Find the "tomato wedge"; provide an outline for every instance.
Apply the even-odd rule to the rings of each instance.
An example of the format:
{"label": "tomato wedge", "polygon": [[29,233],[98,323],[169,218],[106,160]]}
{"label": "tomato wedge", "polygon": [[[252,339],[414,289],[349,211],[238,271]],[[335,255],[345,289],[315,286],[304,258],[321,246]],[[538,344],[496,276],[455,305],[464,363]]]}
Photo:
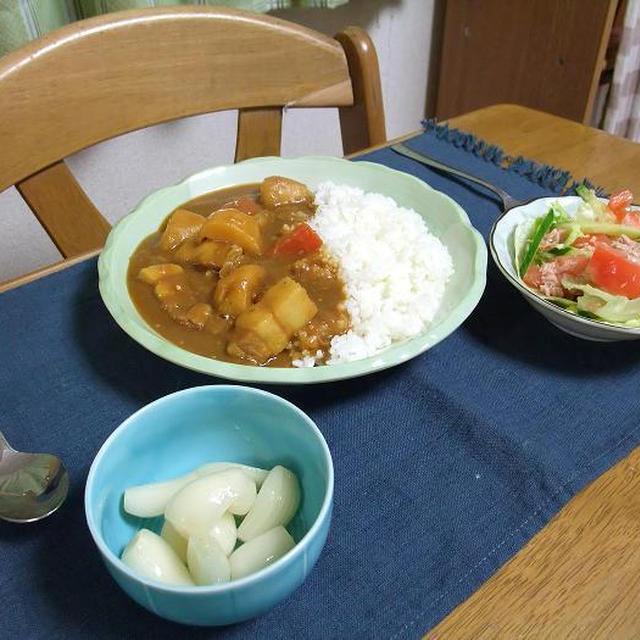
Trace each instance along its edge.
{"label": "tomato wedge", "polygon": [[603,242],[597,242],[593,253],[586,268],[585,273],[593,285],[613,295],[625,296],[630,299],[640,297],[640,264],[628,258],[624,251]]}
{"label": "tomato wedge", "polygon": [[317,250],[322,244],[322,240],[308,224],[302,223],[297,226],[289,233],[279,238],[269,251],[270,255],[279,255],[300,256]]}
{"label": "tomato wedge", "polygon": [[633,196],[630,190],[627,189],[611,196],[608,202],[608,207],[615,215],[618,221],[622,221],[626,214],[630,212],[629,208],[633,200]]}
{"label": "tomato wedge", "polygon": [[625,226],[629,226],[633,227],[640,228],[640,211],[632,210],[628,210],[624,215],[621,220],[621,224]]}
{"label": "tomato wedge", "polygon": [[588,263],[588,257],[581,255],[566,255],[558,257],[555,261],[560,274],[567,275],[580,276],[585,269]]}

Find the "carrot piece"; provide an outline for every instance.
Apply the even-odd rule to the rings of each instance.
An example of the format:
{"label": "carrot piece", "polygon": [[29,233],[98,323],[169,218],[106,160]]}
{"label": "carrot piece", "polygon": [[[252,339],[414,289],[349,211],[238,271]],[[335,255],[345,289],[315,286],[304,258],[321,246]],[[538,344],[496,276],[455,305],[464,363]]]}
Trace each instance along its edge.
{"label": "carrot piece", "polygon": [[262,209],[258,203],[252,199],[246,196],[242,196],[235,201],[235,207],[241,211],[250,215],[257,213]]}
{"label": "carrot piece", "polygon": [[308,224],[302,223],[294,228],[291,232],[279,238],[269,251],[273,255],[279,255],[300,256],[317,250],[322,244],[322,240]]}

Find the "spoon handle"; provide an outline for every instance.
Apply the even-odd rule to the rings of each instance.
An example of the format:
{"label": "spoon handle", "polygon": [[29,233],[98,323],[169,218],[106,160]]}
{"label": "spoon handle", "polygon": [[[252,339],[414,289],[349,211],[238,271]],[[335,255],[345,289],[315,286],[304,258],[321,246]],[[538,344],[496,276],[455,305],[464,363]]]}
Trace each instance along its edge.
{"label": "spoon handle", "polygon": [[390,146],[393,151],[399,154],[410,158],[420,163],[444,172],[455,175],[476,183],[484,187],[497,195],[501,199],[503,212],[521,203],[499,187],[483,179],[455,168],[429,157],[423,155],[409,148],[402,144],[398,143]]}

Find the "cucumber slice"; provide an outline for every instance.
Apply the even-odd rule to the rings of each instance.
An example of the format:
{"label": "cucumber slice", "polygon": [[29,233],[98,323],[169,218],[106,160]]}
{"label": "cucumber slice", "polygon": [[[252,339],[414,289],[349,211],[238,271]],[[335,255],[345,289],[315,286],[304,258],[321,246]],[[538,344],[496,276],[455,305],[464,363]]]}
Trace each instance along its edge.
{"label": "cucumber slice", "polygon": [[526,272],[533,261],[541,241],[544,236],[550,229],[555,219],[555,214],[552,206],[545,216],[539,219],[535,225],[532,233],[526,245],[523,257],[518,268],[518,274],[521,278]]}
{"label": "cucumber slice", "polygon": [[558,247],[552,248],[548,250],[548,253],[554,256],[559,256],[564,255],[571,251],[571,247],[569,246],[565,246],[563,247]]}
{"label": "cucumber slice", "polygon": [[[614,223],[585,221],[578,223],[583,234],[600,234],[617,237],[624,234],[631,239],[636,240],[640,240],[640,228],[626,226]],[[560,224],[559,229],[570,228],[570,224]]]}

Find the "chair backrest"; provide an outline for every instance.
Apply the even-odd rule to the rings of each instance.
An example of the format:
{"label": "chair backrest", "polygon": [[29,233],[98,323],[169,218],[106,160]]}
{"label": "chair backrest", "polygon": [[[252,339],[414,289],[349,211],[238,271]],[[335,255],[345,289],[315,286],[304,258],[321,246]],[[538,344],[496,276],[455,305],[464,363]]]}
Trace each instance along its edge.
{"label": "chair backrest", "polygon": [[30,43],[0,59],[0,192],[14,183],[65,258],[102,246],[110,227],[73,178],[63,161],[66,156],[93,144],[139,128],[182,117],[228,109],[239,109],[235,161],[262,155],[279,155],[282,109],[286,107],[339,107],[344,153],[385,141],[386,136],[377,58],[372,43],[364,31],[350,26],[333,39],[301,26],[275,18],[241,11],[214,7],[173,7],[120,12],[75,23]]}

